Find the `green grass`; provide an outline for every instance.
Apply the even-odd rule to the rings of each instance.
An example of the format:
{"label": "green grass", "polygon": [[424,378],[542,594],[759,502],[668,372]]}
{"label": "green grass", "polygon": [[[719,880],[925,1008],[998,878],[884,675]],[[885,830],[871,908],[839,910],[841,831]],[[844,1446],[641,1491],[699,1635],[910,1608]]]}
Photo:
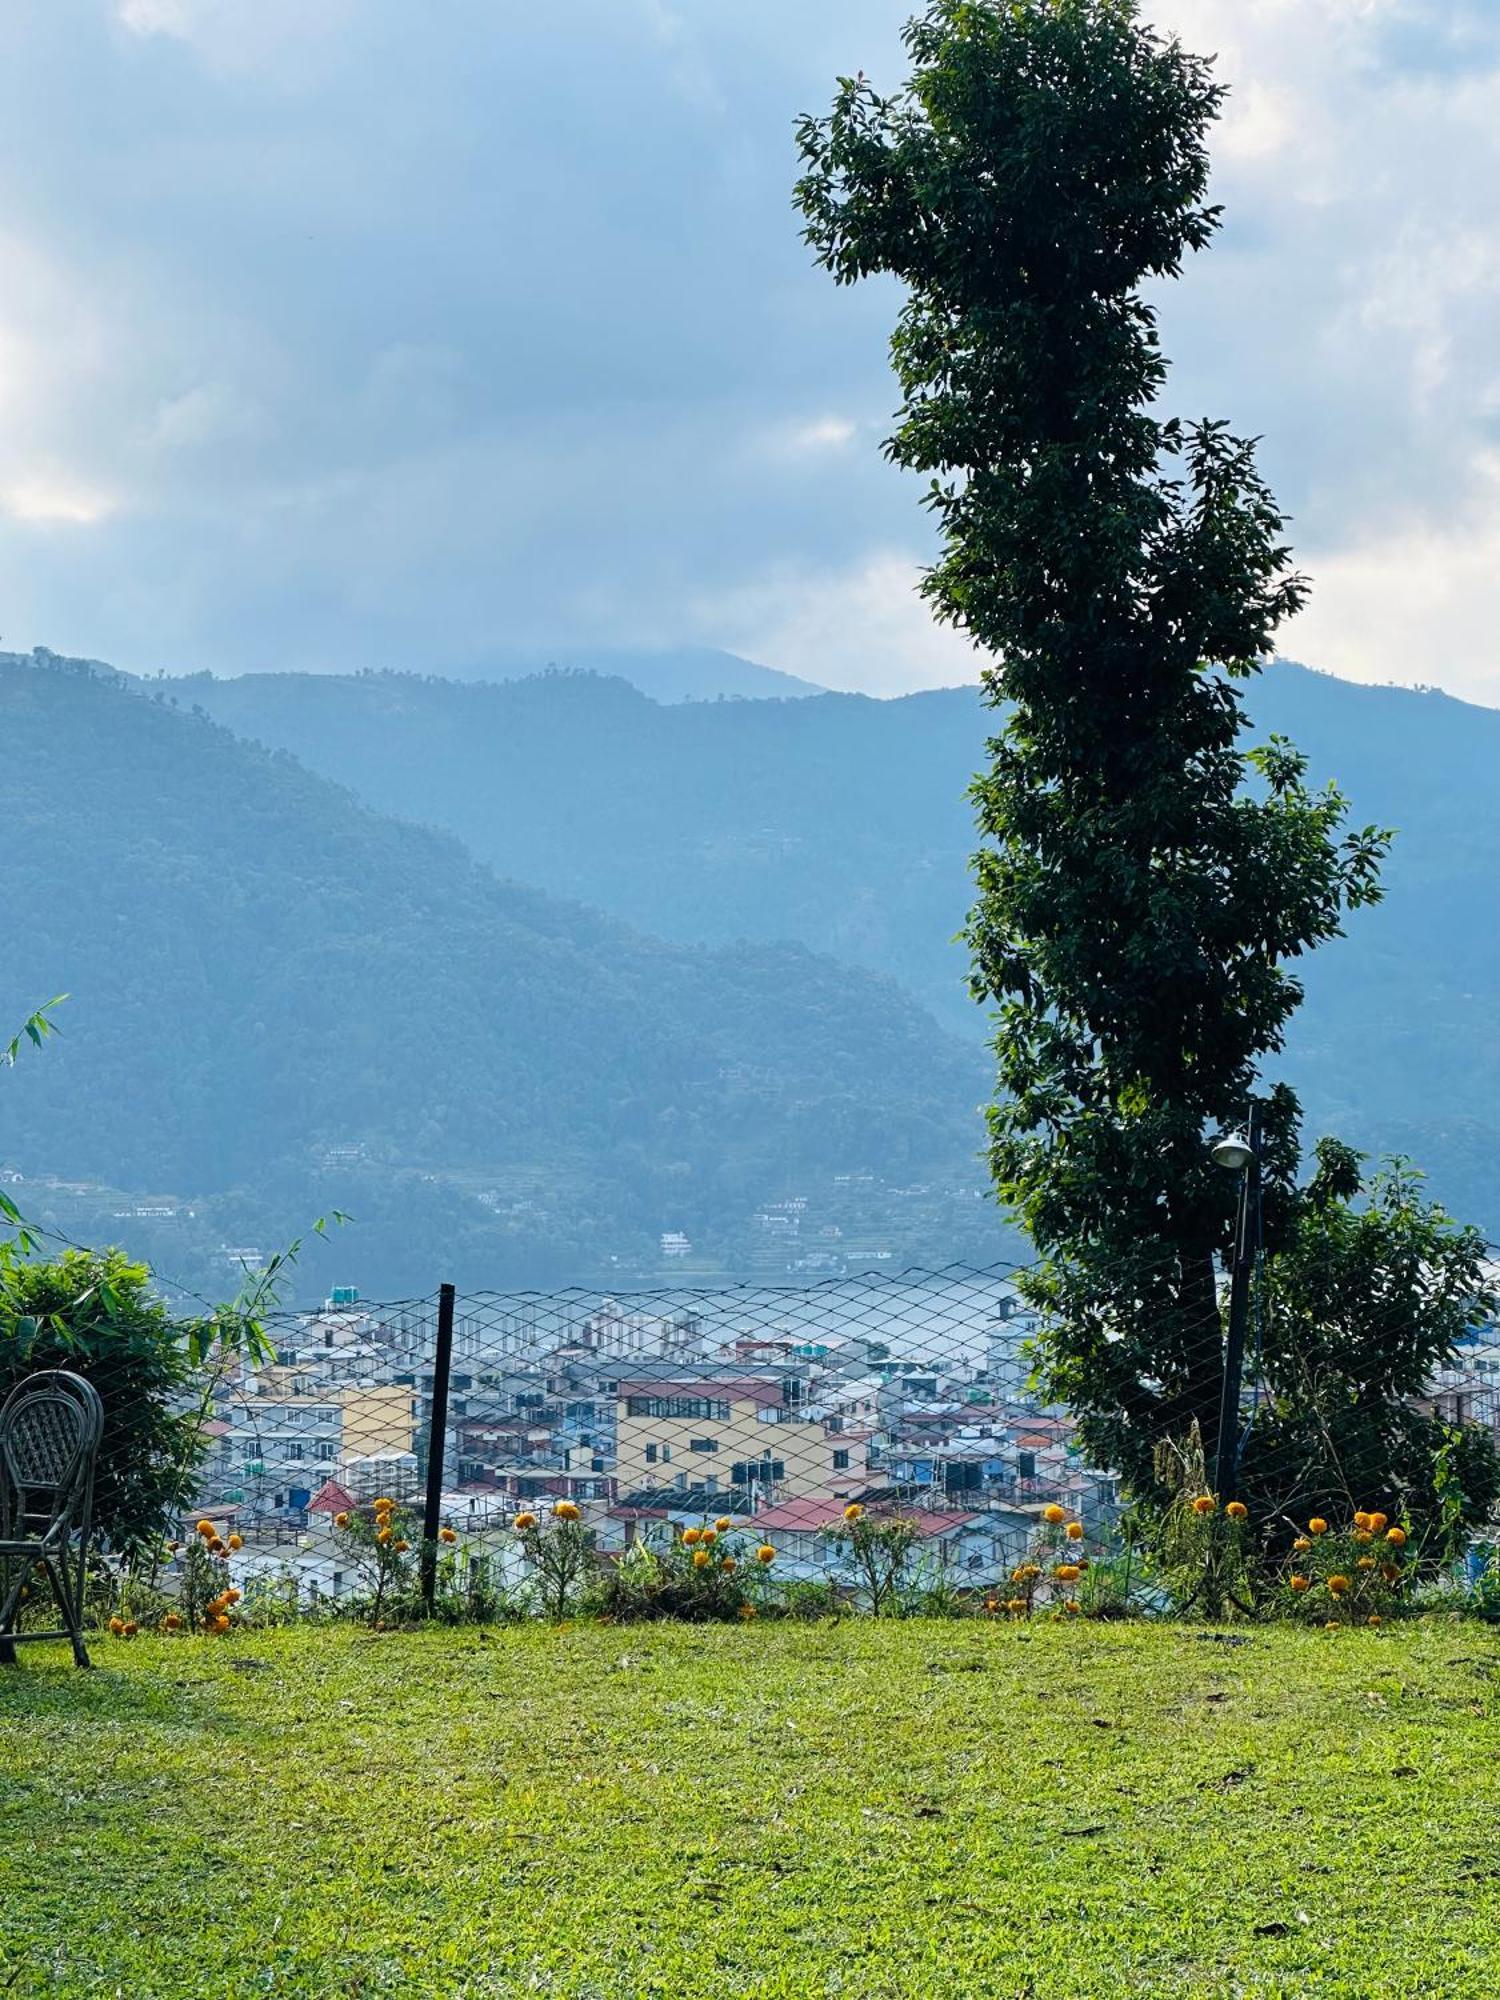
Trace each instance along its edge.
{"label": "green grass", "polygon": [[379,1636],[342,1629],[229,1640],[102,1642],[92,1676],[37,1648],[0,1676],[0,1994],[166,1996],[569,1996],[569,2000],[772,2000],[1181,1995],[1480,1996],[1500,1988],[1500,1640],[1481,1628],[1438,1625],[1360,1632],[1258,1631],[1234,1647],[1183,1629],[848,1623],[830,1627],[515,1630]]}

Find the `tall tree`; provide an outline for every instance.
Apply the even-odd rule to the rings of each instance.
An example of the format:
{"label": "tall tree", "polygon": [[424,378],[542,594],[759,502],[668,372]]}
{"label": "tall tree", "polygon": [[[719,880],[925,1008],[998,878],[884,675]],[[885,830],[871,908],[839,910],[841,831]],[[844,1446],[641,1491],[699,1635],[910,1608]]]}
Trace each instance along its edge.
{"label": "tall tree", "polygon": [[[891,351],[904,400],[888,456],[926,476],[943,548],[923,587],[938,617],[965,631],[989,659],[984,685],[1005,719],[975,793],[984,845],[970,930],[976,995],[996,1004],[999,1093],[988,1119],[996,1188],[1043,1253],[1032,1294],[1044,1308],[1051,1389],[1075,1406],[1092,1450],[1149,1491],[1156,1438],[1214,1429],[1223,1380],[1216,1267],[1232,1241],[1234,1185],[1207,1157],[1211,1132],[1240,1121],[1263,1059],[1277,1051],[1302,990],[1290,964],[1339,929],[1344,909],[1378,898],[1379,830],[1346,832],[1344,799],[1308,789],[1303,761],[1285,740],[1247,749],[1242,691],[1304,593],[1251,445],[1215,420],[1184,424],[1155,408],[1167,371],[1145,285],[1170,277],[1214,235],[1205,135],[1222,97],[1208,64],[1142,26],[1133,0],[937,0],[905,30],[911,78],[887,98],[862,77],[841,82],[831,117],[801,122],[798,198],[814,253],[840,283],[888,273],[906,288]],[[1298,1101],[1281,1085],[1265,1107],[1267,1227],[1273,1243],[1297,1209]]]}

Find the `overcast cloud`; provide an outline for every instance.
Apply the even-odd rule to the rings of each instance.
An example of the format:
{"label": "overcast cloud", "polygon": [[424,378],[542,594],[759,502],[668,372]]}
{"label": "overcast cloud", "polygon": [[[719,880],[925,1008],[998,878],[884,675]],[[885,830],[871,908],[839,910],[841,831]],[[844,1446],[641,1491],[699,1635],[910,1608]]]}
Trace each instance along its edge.
{"label": "overcast cloud", "polygon": [[[93,653],[137,669],[462,665],[496,651],[717,643],[826,683],[883,692],[965,677],[973,663],[954,639],[932,631],[910,588],[928,545],[915,489],[879,459],[894,397],[883,353],[894,297],[879,286],[841,293],[810,266],[789,201],[794,114],[824,107],[840,70],[896,82],[904,4],[864,0],[17,0],[0,17],[0,612],[0,643]],[[1216,144],[1225,233],[1164,304],[1175,406],[1255,430],[1317,593],[1286,649],[1349,677],[1424,681],[1500,704],[1500,203],[1500,7],[1491,0],[1153,0],[1155,19],[1220,57],[1235,97]]]}

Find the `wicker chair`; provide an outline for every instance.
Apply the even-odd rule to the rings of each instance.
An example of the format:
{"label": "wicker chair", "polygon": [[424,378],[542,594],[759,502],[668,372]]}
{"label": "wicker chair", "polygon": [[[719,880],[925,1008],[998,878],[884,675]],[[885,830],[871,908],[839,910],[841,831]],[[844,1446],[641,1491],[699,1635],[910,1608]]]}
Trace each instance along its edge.
{"label": "wicker chair", "polygon": [[[83,1635],[85,1563],[91,1521],[95,1467],[103,1426],[103,1406],[92,1384],[68,1370],[50,1370],[27,1376],[13,1389],[0,1409],[0,1663],[13,1664],[17,1642],[68,1637],[78,1666],[90,1665]],[[38,1573],[46,1576],[64,1624],[60,1630],[17,1630],[17,1621],[29,1580]]]}

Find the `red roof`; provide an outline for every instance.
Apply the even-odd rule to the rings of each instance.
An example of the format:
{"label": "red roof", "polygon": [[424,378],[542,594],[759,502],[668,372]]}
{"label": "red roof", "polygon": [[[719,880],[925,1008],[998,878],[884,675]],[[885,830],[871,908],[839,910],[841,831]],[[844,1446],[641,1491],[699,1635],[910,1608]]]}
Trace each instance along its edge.
{"label": "red roof", "polygon": [[309,1502],[306,1510],[310,1513],[318,1512],[334,1515],[353,1511],[355,1502],[335,1480],[329,1479]]}
{"label": "red roof", "polygon": [[726,1401],[751,1401],[763,1405],[782,1405],[784,1398],[780,1383],[761,1379],[726,1378],[710,1379],[654,1377],[640,1380],[620,1380],[617,1391],[618,1397],[693,1398]]}
{"label": "red roof", "polygon": [[[782,1503],[754,1516],[751,1524],[758,1531],[813,1531],[832,1525],[842,1518],[845,1503],[836,1499],[794,1499]],[[890,1513],[915,1522],[924,1538],[943,1534],[979,1518],[976,1514],[965,1512],[928,1512],[891,1509]]]}

